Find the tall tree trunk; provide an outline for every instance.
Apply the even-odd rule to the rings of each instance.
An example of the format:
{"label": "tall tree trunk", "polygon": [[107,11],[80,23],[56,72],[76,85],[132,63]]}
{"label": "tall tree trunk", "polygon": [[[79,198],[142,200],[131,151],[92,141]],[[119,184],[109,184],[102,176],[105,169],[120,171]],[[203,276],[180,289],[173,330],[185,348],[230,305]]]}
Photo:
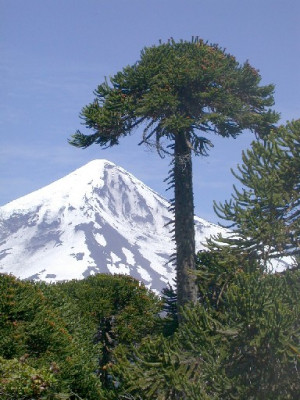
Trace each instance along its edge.
{"label": "tall tree trunk", "polygon": [[187,134],[183,133],[175,135],[174,162],[175,211],[175,230],[176,252],[177,284],[177,303],[179,308],[188,302],[196,303],[197,299],[197,293],[196,278],[194,274],[195,266],[195,241],[194,218],[194,207],[192,177],[192,160],[191,149],[188,145]]}

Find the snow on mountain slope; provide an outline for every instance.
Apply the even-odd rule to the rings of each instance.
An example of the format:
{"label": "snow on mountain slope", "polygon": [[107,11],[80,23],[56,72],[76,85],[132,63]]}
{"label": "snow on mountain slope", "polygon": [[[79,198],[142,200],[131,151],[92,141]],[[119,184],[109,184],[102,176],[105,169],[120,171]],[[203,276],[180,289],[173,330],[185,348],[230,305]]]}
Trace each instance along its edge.
{"label": "snow on mountain slope", "polygon": [[[80,279],[99,272],[128,274],[144,282],[148,287],[160,291],[168,282],[172,283],[175,276],[174,267],[167,262],[174,249],[169,229],[165,226],[172,216],[168,210],[169,205],[167,201],[125,170],[106,160],[95,160],[80,168],[63,178],[43,188],[0,207],[0,272],[9,273],[21,278],[50,281],[67,280],[75,278]],[[200,218],[195,217],[197,251],[202,247],[201,242],[208,236],[225,230]]]}

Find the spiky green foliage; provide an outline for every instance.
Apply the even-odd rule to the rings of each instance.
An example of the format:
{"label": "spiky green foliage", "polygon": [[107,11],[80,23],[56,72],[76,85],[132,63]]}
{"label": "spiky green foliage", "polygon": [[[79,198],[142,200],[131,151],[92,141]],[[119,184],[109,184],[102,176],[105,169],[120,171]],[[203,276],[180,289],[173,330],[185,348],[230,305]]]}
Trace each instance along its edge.
{"label": "spiky green foliage", "polygon": [[0,368],[3,378],[0,382],[0,393],[4,399],[33,399],[37,398],[54,399],[77,399],[90,400],[109,399],[111,391],[117,391],[110,370],[114,363],[113,351],[121,343],[127,355],[132,344],[139,343],[142,337],[161,329],[158,323],[158,316],[161,306],[159,299],[133,278],[125,276],[98,275],[82,281],[73,281],[54,284],[23,282],[7,275],[0,275]]}
{"label": "spiky green foliage", "polygon": [[195,303],[198,299],[194,275],[189,272],[195,270],[195,244],[193,220],[194,212],[192,174],[192,154],[206,155],[212,144],[210,134],[217,134],[223,137],[236,137],[245,129],[249,129],[261,137],[267,135],[279,116],[268,108],[273,105],[273,85],[260,86],[260,74],[247,62],[240,66],[235,58],[217,45],[210,45],[197,38],[190,41],[176,42],[172,39],[165,43],[143,49],[140,58],[135,64],[128,66],[100,85],[95,92],[96,100],[83,108],[81,115],[84,125],[92,130],[93,134],[85,134],[78,131],[72,136],[70,143],[75,146],[85,148],[95,143],[103,147],[109,147],[118,144],[120,139],[132,133],[134,128],[142,126],[142,143],[155,147],[160,155],[168,154],[172,156],[170,177],[170,184],[174,191],[174,199],[173,203],[175,231],[178,305],[181,306],[190,301]]}
{"label": "spiky green foliage", "polygon": [[125,351],[130,352],[131,346],[136,343],[139,343],[144,336],[151,334],[160,329],[158,315],[162,307],[159,298],[149,291],[141,284],[130,276],[98,274],[81,281],[72,281],[63,283],[58,285],[72,302],[77,302],[80,314],[93,323],[93,341],[98,345],[99,349],[98,357],[97,374],[106,392],[105,396],[108,400],[110,391],[117,391],[117,381],[113,376],[111,372],[115,362],[113,352],[121,343]]}
{"label": "spiky green foliage", "polygon": [[21,400],[40,399],[40,398],[58,400],[69,399],[69,395],[57,392],[57,382],[54,376],[49,369],[45,368],[37,369],[29,366],[25,361],[14,359],[7,360],[0,356],[0,396],[2,400],[8,400],[17,399]]}
{"label": "spiky green foliage", "polygon": [[262,266],[254,259],[250,259],[241,252],[240,253],[227,246],[220,247],[222,246],[213,249],[200,251],[197,255],[197,281],[199,289],[199,301],[204,307],[209,306],[214,308],[217,310],[222,306],[225,299],[225,295],[228,288],[234,281],[241,270],[249,272],[262,271]]}
{"label": "spiky green foliage", "polygon": [[75,280],[54,285],[61,291],[72,301],[76,302],[79,309],[82,314],[90,319],[98,326],[103,319],[113,317],[115,320],[115,327],[118,340],[124,343],[130,343],[133,341],[138,341],[146,332],[149,333],[154,329],[157,321],[155,317],[161,309],[161,303],[158,297],[152,292],[145,288],[145,286],[130,276],[120,275],[98,274],[79,281]]}
{"label": "spiky green foliage", "polygon": [[178,318],[177,299],[176,290],[171,286],[169,285],[162,290],[163,309],[164,313],[163,326],[163,330],[164,336],[168,336],[174,333],[178,327]]}
{"label": "spiky green foliage", "polygon": [[235,232],[232,238],[224,241],[234,246],[238,246],[238,252],[243,250],[265,261],[272,257],[284,255],[300,255],[300,247],[300,120],[289,122],[286,126],[282,126],[269,136],[267,141],[261,142],[257,141],[252,143],[250,149],[243,153],[243,164],[238,167],[238,171],[233,173],[236,178],[242,185],[242,189],[235,188],[231,199],[223,204],[215,204],[215,209],[219,217],[231,222]]}
{"label": "spiky green foliage", "polygon": [[203,399],[228,400],[232,399],[249,400],[297,399],[300,388],[299,380],[300,354],[300,277],[299,272],[291,272],[281,275],[266,274],[245,261],[243,265],[231,255],[234,266],[228,264],[229,276],[224,273],[225,267],[220,254],[207,259],[202,255],[200,276],[209,275],[209,279],[201,285],[202,297],[205,301],[194,307],[185,307],[182,313],[184,321],[173,336],[167,338],[159,337],[146,338],[135,352],[134,360],[129,361],[119,352],[119,371],[124,387],[124,398],[160,400],[187,399],[198,400]]}
{"label": "spiky green foliage", "polygon": [[95,101],[83,108],[81,115],[85,125],[93,130],[94,134],[87,135],[76,131],[69,143],[84,148],[94,143],[104,147],[118,144],[120,138],[131,133],[133,128],[145,122],[142,142],[149,144],[154,137],[153,144],[163,150],[160,140],[164,137],[173,141],[174,135],[188,132],[190,144],[195,152],[205,153],[205,147],[213,145],[209,139],[198,135],[197,131],[204,133],[213,132],[225,137],[236,137],[243,129],[248,128],[261,135],[268,133],[273,123],[277,121],[278,115],[265,108],[273,105],[273,85],[259,86],[261,78],[258,72],[247,62],[241,66],[235,58],[216,45],[210,45],[200,40],[175,42],[171,40],[167,43],[142,49],[140,60],[132,66],[128,66],[100,85],[95,91]]}
{"label": "spiky green foliage", "polygon": [[161,325],[157,320],[157,313],[161,308],[160,302],[130,277],[116,277],[100,275],[84,281],[73,281],[51,285],[22,282],[9,276],[0,275],[1,302],[0,307],[0,395],[5,399],[100,400],[142,400],[204,399],[221,400],[281,400],[298,399],[300,388],[300,271],[293,271],[282,274],[265,274],[254,262],[249,264],[245,258],[239,258],[226,247],[218,253],[200,253],[198,259],[200,304],[182,309],[183,322],[173,334],[163,335]]}
{"label": "spiky green foliage", "polygon": [[37,374],[42,376],[52,376],[55,382],[56,394],[63,393],[69,394],[73,393],[85,399],[98,399],[102,393],[101,386],[97,378],[93,373],[97,367],[96,347],[93,343],[93,332],[89,321],[79,316],[78,309],[74,303],[70,303],[64,293],[59,293],[59,302],[54,301],[58,294],[52,286],[53,296],[48,296],[43,291],[41,285],[35,285],[31,283],[18,280],[11,276],[0,275],[0,356],[7,360],[17,359],[24,368],[19,369],[20,376],[16,376],[16,384],[30,369],[35,369]]}
{"label": "spiky green foliage", "polygon": [[237,327],[238,334],[229,340],[229,350],[226,362],[227,375],[232,383],[232,389],[236,385],[237,398],[258,399],[296,399],[300,389],[299,380],[300,348],[299,343],[300,335],[299,314],[300,310],[299,285],[299,274],[284,276],[276,275],[240,274],[236,282],[228,292],[228,301],[231,307],[228,317],[228,325]]}

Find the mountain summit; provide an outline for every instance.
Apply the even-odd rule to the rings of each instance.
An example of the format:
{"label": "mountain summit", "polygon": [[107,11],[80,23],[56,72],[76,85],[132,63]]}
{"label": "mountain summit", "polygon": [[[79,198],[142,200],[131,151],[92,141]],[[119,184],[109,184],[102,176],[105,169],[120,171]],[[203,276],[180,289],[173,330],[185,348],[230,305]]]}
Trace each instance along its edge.
{"label": "mountain summit", "polygon": [[[174,251],[174,244],[171,239],[170,228],[165,226],[173,216],[168,210],[169,204],[166,200],[122,168],[106,160],[95,160],[76,170],[65,177],[43,188],[0,207],[0,272],[10,273],[23,279],[32,279],[48,281],[79,279],[98,273],[128,274],[144,282],[147,287],[159,291],[169,283],[173,283],[175,272],[174,268],[168,261],[170,256]],[[195,217],[197,251],[202,247],[201,242],[208,236],[225,230],[200,218]]]}

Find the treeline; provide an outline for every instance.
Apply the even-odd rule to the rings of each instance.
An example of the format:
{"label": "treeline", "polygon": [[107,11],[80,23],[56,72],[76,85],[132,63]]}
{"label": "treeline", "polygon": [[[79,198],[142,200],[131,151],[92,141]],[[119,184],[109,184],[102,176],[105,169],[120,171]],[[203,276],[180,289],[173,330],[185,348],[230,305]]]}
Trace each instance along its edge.
{"label": "treeline", "polygon": [[295,270],[279,274],[269,274],[262,271],[259,264],[233,254],[229,249],[198,253],[197,261],[197,274],[199,293],[199,304],[193,307],[187,307],[181,312],[185,319],[178,327],[174,305],[176,297],[172,290],[167,290],[164,302],[129,276],[96,275],[85,280],[51,284],[25,282],[8,275],[0,275],[0,314],[0,399],[154,399],[246,399],[298,399],[300,390],[300,272]]}

